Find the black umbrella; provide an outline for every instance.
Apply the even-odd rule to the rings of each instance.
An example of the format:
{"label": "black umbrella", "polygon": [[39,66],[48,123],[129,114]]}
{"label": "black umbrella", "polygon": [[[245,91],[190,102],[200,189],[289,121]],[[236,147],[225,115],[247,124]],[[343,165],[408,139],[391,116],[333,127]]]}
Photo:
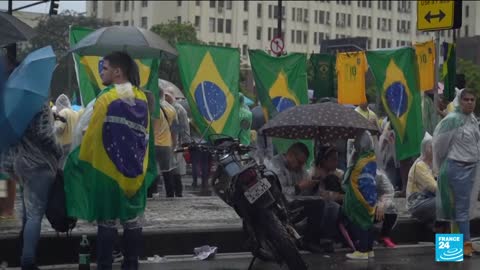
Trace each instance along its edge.
{"label": "black umbrella", "polygon": [[138,27],[116,26],[110,26],[101,28],[91,33],[78,42],[75,46],[70,49],[69,52],[74,52],[83,55],[92,55],[103,56],[115,51],[123,51],[128,53],[134,58],[158,58],[161,56],[168,56],[173,57],[177,55],[176,50],[168,44],[168,42],[153,32]]}
{"label": "black umbrella", "polygon": [[317,139],[322,142],[333,142],[339,139],[352,138],[361,130],[368,130],[374,133],[378,133],[377,128],[365,118],[355,111],[340,104],[329,102],[306,105],[301,105],[290,108],[280,113],[264,125],[260,132],[267,136],[277,137],[291,139]]}
{"label": "black umbrella", "polygon": [[36,35],[35,31],[29,26],[20,20],[9,14],[4,12],[0,12],[0,47],[4,46],[8,44],[15,43],[21,41],[26,41],[30,39]]}

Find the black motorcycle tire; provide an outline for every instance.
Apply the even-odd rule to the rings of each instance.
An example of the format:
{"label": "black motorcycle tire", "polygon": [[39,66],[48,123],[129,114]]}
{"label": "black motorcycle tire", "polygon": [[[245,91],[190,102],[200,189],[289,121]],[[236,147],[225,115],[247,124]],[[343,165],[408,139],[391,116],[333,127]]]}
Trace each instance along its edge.
{"label": "black motorcycle tire", "polygon": [[286,228],[275,214],[271,211],[264,211],[263,215],[261,215],[263,223],[264,228],[269,228],[265,232],[267,238],[271,245],[275,247],[277,253],[282,261],[287,265],[290,270],[306,270],[309,268],[301,256],[299,251],[294,241],[288,232]]}

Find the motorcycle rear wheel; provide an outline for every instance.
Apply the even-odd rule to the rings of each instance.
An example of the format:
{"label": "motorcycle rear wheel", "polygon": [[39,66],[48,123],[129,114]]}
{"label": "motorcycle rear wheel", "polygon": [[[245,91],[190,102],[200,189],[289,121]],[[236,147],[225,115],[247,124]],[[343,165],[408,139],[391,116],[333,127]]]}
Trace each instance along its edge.
{"label": "motorcycle rear wheel", "polygon": [[265,211],[261,216],[262,221],[264,228],[268,228],[265,232],[266,236],[271,244],[275,247],[277,253],[282,261],[287,265],[290,270],[306,270],[309,268],[301,256],[299,251],[292,237],[288,232],[286,228],[275,214],[271,211]]}

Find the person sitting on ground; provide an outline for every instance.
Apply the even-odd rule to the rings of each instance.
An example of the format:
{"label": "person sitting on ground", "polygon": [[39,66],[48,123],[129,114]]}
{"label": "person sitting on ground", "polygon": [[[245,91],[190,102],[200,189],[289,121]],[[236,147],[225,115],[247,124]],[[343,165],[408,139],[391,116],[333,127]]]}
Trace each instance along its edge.
{"label": "person sitting on ground", "polygon": [[295,195],[295,190],[305,190],[313,188],[315,183],[304,185],[298,185],[308,180],[308,174],[305,168],[305,165],[309,157],[309,150],[305,144],[298,142],[290,146],[285,154],[279,154],[273,157],[270,162],[266,162],[266,167],[275,172],[278,177],[283,190],[283,193],[289,195]]}
{"label": "person sitting on ground", "polygon": [[411,168],[409,174],[407,186],[407,191],[406,208],[413,218],[417,219],[421,222],[430,225],[434,223],[436,217],[435,196],[437,189],[437,183],[432,171],[432,160],[433,156],[432,149],[432,136],[428,133],[426,133],[421,145],[421,155],[415,162]]}
{"label": "person sitting on ground", "polygon": [[341,204],[343,200],[344,195],[344,191],[342,190],[341,181],[343,177],[343,171],[337,169],[338,163],[338,153],[334,146],[326,145],[322,145],[319,149],[316,156],[315,162],[315,166],[313,169],[311,179],[314,181],[318,181],[318,185],[315,189],[316,193],[328,200],[337,202]]}

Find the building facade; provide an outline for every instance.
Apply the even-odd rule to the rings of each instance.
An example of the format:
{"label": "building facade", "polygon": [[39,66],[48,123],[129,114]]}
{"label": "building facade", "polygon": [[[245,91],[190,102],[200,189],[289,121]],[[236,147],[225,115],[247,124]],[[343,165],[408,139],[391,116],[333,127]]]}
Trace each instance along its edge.
{"label": "building facade", "polygon": [[[435,34],[416,31],[416,1],[301,1],[282,1],[282,11],[278,10],[277,1],[128,1],[87,1],[87,15],[108,19],[119,25],[133,25],[148,29],[154,25],[172,20],[192,23],[197,31],[197,38],[209,44],[239,48],[246,58],[248,49],[270,49],[270,40],[277,36],[277,15],[282,17],[282,34],[287,52],[318,52],[323,40],[351,37],[367,37],[367,49],[392,48],[432,39]],[[463,1],[463,24],[461,29],[456,30],[456,37],[474,36],[480,34],[480,20],[474,19],[480,16],[480,6],[474,1]],[[441,31],[441,41],[453,41],[453,31]]]}

